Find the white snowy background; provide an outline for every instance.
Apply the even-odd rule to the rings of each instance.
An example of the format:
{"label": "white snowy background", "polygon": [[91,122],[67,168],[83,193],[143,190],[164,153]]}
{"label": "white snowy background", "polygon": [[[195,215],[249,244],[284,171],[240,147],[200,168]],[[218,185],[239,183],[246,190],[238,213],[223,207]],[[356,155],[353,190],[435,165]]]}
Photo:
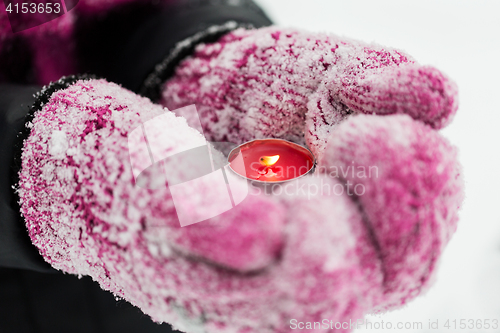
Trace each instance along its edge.
{"label": "white snowy background", "polygon": [[[459,329],[460,319],[476,319],[497,319],[500,323],[500,94],[500,1],[471,1],[450,0],[446,1],[360,0],[257,0],[277,24],[305,29],[311,31],[331,32],[339,35],[398,48],[408,52],[420,63],[434,65],[455,80],[459,86],[460,106],[453,123],[440,132],[459,148],[466,181],[466,199],[462,210],[458,229],[443,255],[435,283],[429,291],[401,309],[381,315],[367,317],[372,322],[390,321],[394,325],[399,322],[423,322],[423,329],[403,329],[402,332],[500,332],[500,329]],[[444,328],[447,319],[457,319],[457,328]],[[439,329],[428,329],[429,320],[438,321]],[[355,332],[381,332],[387,330],[377,329],[360,329]]]}

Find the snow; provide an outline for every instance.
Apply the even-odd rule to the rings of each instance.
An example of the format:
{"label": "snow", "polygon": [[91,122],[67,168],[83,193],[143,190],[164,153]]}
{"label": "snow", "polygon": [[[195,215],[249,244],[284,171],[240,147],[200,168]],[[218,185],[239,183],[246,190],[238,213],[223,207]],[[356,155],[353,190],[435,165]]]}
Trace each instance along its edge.
{"label": "snow", "polygon": [[[451,125],[442,130],[442,134],[458,147],[466,181],[466,200],[460,215],[458,230],[445,250],[435,284],[426,294],[421,296],[402,309],[380,315],[368,316],[373,323],[423,322],[422,328],[413,328],[398,330],[404,332],[499,332],[494,329],[447,329],[443,326],[447,320],[474,319],[500,319],[500,213],[498,207],[500,180],[500,156],[496,145],[500,140],[498,103],[495,98],[498,94],[500,71],[500,40],[497,34],[500,29],[498,17],[500,2],[474,1],[421,1],[403,2],[395,0],[372,1],[368,0],[343,1],[337,0],[256,0],[278,24],[315,31],[332,32],[336,34],[405,50],[421,63],[433,65],[442,70],[457,82],[459,88],[460,102],[459,111]],[[383,332],[383,329],[367,329],[363,326],[357,332]],[[439,329],[429,329],[429,322],[439,321]]]}
{"label": "snow", "polygon": [[59,131],[55,130],[57,131],[53,131],[49,144],[49,152],[52,156],[57,157],[61,157],[61,159],[68,148],[68,141],[66,137],[66,135],[63,131]]}

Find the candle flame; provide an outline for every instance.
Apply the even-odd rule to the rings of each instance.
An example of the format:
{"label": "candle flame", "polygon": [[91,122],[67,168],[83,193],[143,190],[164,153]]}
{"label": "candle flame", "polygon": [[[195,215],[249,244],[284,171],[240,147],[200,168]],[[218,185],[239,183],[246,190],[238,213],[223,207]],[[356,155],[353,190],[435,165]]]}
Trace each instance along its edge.
{"label": "candle flame", "polygon": [[281,155],[275,155],[271,156],[262,156],[259,160],[260,163],[264,166],[271,166],[273,165],[279,160],[280,156]]}

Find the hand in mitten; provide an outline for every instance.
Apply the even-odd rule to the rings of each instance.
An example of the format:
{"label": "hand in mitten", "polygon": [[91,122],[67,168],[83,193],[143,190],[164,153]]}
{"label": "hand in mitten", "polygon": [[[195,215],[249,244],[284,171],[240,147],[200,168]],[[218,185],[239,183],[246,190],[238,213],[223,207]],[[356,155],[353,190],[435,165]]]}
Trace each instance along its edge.
{"label": "hand in mitten", "polygon": [[[100,235],[102,241],[122,246],[132,240],[127,235],[127,226],[131,219],[135,222],[130,227],[146,230],[157,228],[161,235],[158,239],[168,242],[183,253],[210,261],[215,261],[220,265],[245,271],[259,269],[273,261],[280,247],[281,237],[282,212],[273,202],[256,197],[249,198],[245,205],[213,219],[201,226],[181,229],[170,193],[166,188],[149,189],[136,186],[129,161],[142,147],[143,142],[127,140],[127,136],[136,128],[150,120],[157,121],[157,116],[162,116],[164,128],[159,131],[149,133],[150,149],[161,154],[178,152],[187,146],[205,141],[199,132],[187,126],[185,120],[118,86],[101,80],[82,80],[75,83],[75,78],[69,78],[44,89],[38,98],[38,102],[51,99],[41,110],[35,112],[35,119],[29,130],[29,138],[25,141],[21,164],[22,168],[19,193],[23,203],[23,214],[27,222],[35,220],[39,227],[30,233],[37,246],[37,232],[46,233],[49,223],[64,221],[73,228],[76,220],[84,221],[79,232],[64,236],[83,238],[87,233]],[[51,263],[57,268],[65,267],[68,256],[63,254],[60,262],[54,262],[52,251],[62,252],[61,247],[54,248],[44,244],[44,250],[52,259]],[[170,250],[168,245],[155,247],[149,243],[149,249],[155,253]],[[161,233],[162,228],[172,228],[171,232]],[[66,231],[59,226],[55,231],[59,234]],[[252,221],[250,229],[243,220]],[[198,197],[202,198],[210,193],[200,193]],[[190,197],[191,201],[197,203],[196,198]],[[237,241],[231,241],[231,237],[237,237]],[[125,234],[118,233],[123,227]],[[33,195],[37,200],[28,200]]]}
{"label": "hand in mitten", "polygon": [[[325,318],[340,322],[359,319],[364,313],[404,303],[426,287],[442,248],[454,228],[461,191],[454,151],[434,130],[405,116],[356,116],[341,124],[329,139],[333,144],[326,149],[323,174],[316,177],[307,177],[289,185],[308,189],[327,185],[333,190],[316,193],[298,191],[294,194],[272,197],[254,194],[235,208],[211,220],[180,228],[169,188],[147,189],[135,185],[132,168],[129,162],[129,134],[140,124],[159,116],[168,119],[163,135],[172,135],[163,147],[167,151],[178,149],[180,142],[197,142],[202,137],[182,119],[116,85],[100,80],[73,81],[59,84],[61,90],[46,89],[38,99],[47,101],[34,112],[24,144],[18,189],[23,214],[32,240],[46,260],[54,267],[69,273],[92,276],[102,287],[129,301],[157,321],[166,321],[187,332],[288,332],[299,321],[320,321]],[[378,166],[378,177],[366,179],[360,176],[331,177],[332,170],[349,165],[355,157],[356,167]],[[367,190],[355,200],[346,191],[337,193],[344,183],[355,192],[362,186]],[[209,191],[198,193],[201,198],[211,196]],[[329,324],[323,331],[334,330]]]}
{"label": "hand in mitten", "polygon": [[[160,103],[173,109],[196,102],[205,132],[213,140],[227,140],[240,143],[254,138],[277,137],[307,144],[319,162],[317,173],[324,173],[327,178],[337,178],[338,184],[346,187],[361,214],[364,227],[368,229],[369,242],[376,252],[361,260],[362,271],[367,274],[376,270],[381,285],[372,285],[368,290],[380,292],[367,308],[380,310],[404,303],[429,285],[439,254],[456,227],[457,212],[462,200],[462,182],[454,148],[434,131],[448,124],[457,109],[456,85],[435,68],[419,65],[409,56],[397,50],[322,34],[311,34],[289,29],[272,27],[254,30],[239,29],[228,34],[216,42],[198,45],[193,55],[182,61],[173,74],[162,86]],[[309,202],[303,209],[315,210],[313,203]],[[363,117],[358,114],[374,114]]]}
{"label": "hand in mitten", "polygon": [[166,82],[162,89],[161,103],[171,109],[195,103],[202,117],[205,134],[215,140],[226,140],[239,143],[255,138],[278,137],[301,143],[306,143],[315,155],[317,160],[321,161],[327,138],[334,127],[350,115],[359,113],[384,115],[393,114],[405,114],[436,129],[443,127],[450,121],[457,108],[456,85],[434,67],[420,65],[403,52],[390,48],[368,44],[328,34],[309,33],[276,27],[249,30],[239,29],[227,34],[214,43],[198,45],[193,55],[182,61],[175,71],[175,75]]}
{"label": "hand in mitten", "polygon": [[382,289],[385,300],[377,305],[378,310],[403,304],[430,285],[440,254],[456,229],[458,218],[457,213],[463,199],[463,181],[455,147],[431,128],[405,115],[393,115],[384,117],[369,115],[359,115],[351,118],[337,127],[330,136],[322,164],[318,166],[318,172],[340,180],[344,185],[349,196],[357,205],[363,216],[364,224],[368,229],[383,272]]}

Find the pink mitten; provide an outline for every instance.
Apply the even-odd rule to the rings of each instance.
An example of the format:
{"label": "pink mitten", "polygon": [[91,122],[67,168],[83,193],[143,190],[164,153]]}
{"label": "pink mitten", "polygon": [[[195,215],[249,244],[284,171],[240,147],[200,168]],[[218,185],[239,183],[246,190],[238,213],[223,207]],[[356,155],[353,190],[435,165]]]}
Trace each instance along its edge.
{"label": "pink mitten", "polygon": [[[135,185],[129,154],[129,133],[142,123],[160,116],[169,119],[161,135],[169,144],[161,146],[168,151],[177,149],[179,143],[199,141],[202,137],[181,118],[118,86],[102,80],[70,80],[45,89],[39,97],[40,104],[29,124],[23,150],[18,192],[22,211],[32,240],[46,260],[54,267],[69,273],[92,276],[102,287],[127,300],[159,322],[165,321],[186,332],[288,332],[297,328],[298,322],[322,321],[321,331],[350,331],[342,323],[356,320],[366,313],[405,303],[427,286],[442,248],[455,228],[457,210],[461,200],[461,181],[453,149],[437,132],[405,115],[386,116],[356,116],[339,125],[328,140],[329,144],[316,176],[306,177],[288,184],[282,195],[272,197],[254,193],[234,209],[207,221],[180,228],[169,188],[147,189]],[[375,165],[377,173],[370,178],[357,173],[361,166],[369,173]],[[202,191],[193,200],[210,197],[210,191]],[[341,175],[332,175],[336,168]],[[357,168],[354,175],[349,167]]]}
{"label": "pink mitten", "polygon": [[[241,205],[202,224],[181,229],[169,189],[163,186],[157,189],[149,189],[136,186],[129,161],[142,143],[128,140],[128,134],[143,123],[161,115],[169,128],[162,128],[161,138],[149,137],[152,149],[168,152],[174,151],[183,145],[205,141],[199,132],[188,127],[184,119],[116,85],[100,80],[77,80],[69,78],[43,90],[38,99],[51,99],[41,110],[36,111],[28,139],[24,143],[19,193],[22,203],[22,212],[28,224],[33,241],[54,267],[71,272],[108,272],[98,261],[104,250],[99,249],[99,245],[114,246],[124,249],[138,242],[133,233],[148,234],[159,241],[144,244],[152,254],[161,255],[173,249],[190,256],[242,271],[261,269],[273,262],[279,253],[282,242],[283,211],[273,201],[251,196]],[[97,246],[76,246],[72,243],[96,236]],[[74,261],[86,260],[87,264],[78,264]],[[210,193],[199,193],[200,199]],[[198,198],[190,197],[190,201],[196,203]]]}
{"label": "pink mitten", "polygon": [[398,50],[364,43],[327,34],[310,33],[276,27],[251,30],[239,29],[226,35],[216,43],[199,45],[193,55],[182,62],[171,79],[166,82],[163,88],[161,103],[171,109],[195,103],[201,114],[205,133],[212,139],[240,143],[254,138],[277,137],[307,144],[320,162],[326,145],[326,140],[334,127],[351,114],[358,113],[387,115],[403,113],[436,129],[443,127],[449,122],[457,109],[456,85],[437,69],[417,64],[411,57]]}
{"label": "pink mitten", "polygon": [[[435,131],[449,123],[457,109],[457,89],[454,83],[435,68],[419,65],[401,51],[322,34],[314,34],[274,27],[254,30],[239,29],[228,34],[215,43],[198,45],[194,54],[180,63],[173,76],[163,84],[161,103],[173,109],[195,103],[200,111],[205,133],[214,140],[227,140],[239,143],[256,138],[277,137],[307,144],[319,162],[317,173],[335,179],[358,209],[368,235],[357,239],[360,270],[364,281],[357,290],[366,301],[364,310],[377,311],[403,304],[427,287],[432,278],[439,255],[456,227],[458,209],[463,199],[461,175],[454,148]],[[320,208],[312,201],[302,202],[290,206],[314,211]],[[291,213],[288,224],[301,213]],[[334,290],[346,289],[346,285],[338,286]],[[326,289],[332,285],[326,282],[322,287]]]}
{"label": "pink mitten", "polygon": [[457,161],[456,149],[433,129],[404,115],[395,115],[383,117],[368,115],[353,116],[338,127],[328,139],[328,144],[322,164],[318,166],[318,172],[340,180],[346,187],[346,191],[353,201],[357,203],[380,261],[383,274],[383,297],[386,299],[376,306],[379,310],[404,303],[419,294],[432,278],[440,254],[455,230],[458,218],[457,213],[463,199],[463,183],[460,166]]}

